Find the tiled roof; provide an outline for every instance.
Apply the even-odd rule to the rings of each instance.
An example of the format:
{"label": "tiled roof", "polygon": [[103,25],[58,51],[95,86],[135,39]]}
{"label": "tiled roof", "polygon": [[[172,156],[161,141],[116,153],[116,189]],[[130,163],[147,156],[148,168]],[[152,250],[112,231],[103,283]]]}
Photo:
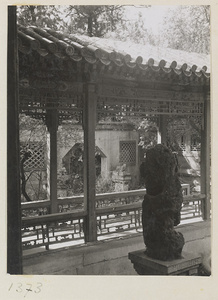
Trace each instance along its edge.
{"label": "tiled roof", "polygon": [[208,78],[210,75],[210,59],[209,55],[195,53],[191,53],[179,50],[172,49],[147,45],[134,44],[129,42],[122,42],[112,39],[98,38],[75,34],[65,34],[61,32],[55,31],[48,28],[44,29],[32,26],[30,27],[25,27],[18,24],[18,41],[19,51],[27,54],[33,51],[37,51],[41,56],[45,56],[51,54],[63,59],[67,58],[76,61],[84,60],[91,64],[95,64],[96,62],[100,62],[105,65],[114,64],[118,66],[126,66],[132,69],[139,70],[146,70],[147,68],[151,68],[157,72],[161,69],[167,73],[174,72],[178,74],[184,73],[186,76],[190,76],[194,74],[199,77],[203,75]]}

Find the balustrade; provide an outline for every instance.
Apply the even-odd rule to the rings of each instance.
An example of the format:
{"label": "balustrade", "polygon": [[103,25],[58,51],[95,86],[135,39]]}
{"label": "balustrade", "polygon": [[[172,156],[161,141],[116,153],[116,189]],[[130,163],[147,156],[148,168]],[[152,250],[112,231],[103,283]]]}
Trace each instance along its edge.
{"label": "balustrade", "polygon": [[111,208],[111,207],[107,208],[103,208],[97,209],[97,231],[98,239],[102,236],[107,235],[107,237],[114,237],[114,234],[125,232],[129,232],[135,231],[133,232],[141,231],[142,227],[142,215],[141,202],[136,202],[138,203],[124,205]]}
{"label": "balustrade", "polygon": [[[22,203],[23,218],[22,221],[22,236],[23,250],[42,246],[48,249],[50,245],[57,244],[61,247],[61,243],[69,242],[82,244],[85,243],[84,229],[83,225],[87,214],[83,207],[83,196],[76,196],[78,197],[59,198],[58,203],[59,213],[53,214],[49,214],[49,201],[47,200],[28,203]],[[142,203],[146,190],[142,189],[117,193],[100,194],[96,195],[96,203],[97,239],[111,238],[142,232]],[[181,223],[202,220],[202,208],[204,204],[205,195],[197,194],[199,195],[185,195],[183,198],[183,205],[181,213]],[[187,189],[184,194],[188,193],[188,186],[183,186]]]}
{"label": "balustrade", "polygon": [[49,215],[35,217],[23,218],[22,223],[22,238],[23,250],[37,247],[44,246],[48,249],[50,245],[57,244],[70,241],[81,240],[81,243],[84,243],[83,220],[87,213],[83,211],[76,211],[73,213],[51,214]]}
{"label": "balustrade", "polygon": [[202,214],[203,208],[202,210],[204,199],[205,201],[205,195],[203,195],[199,194],[201,195],[191,196],[183,196],[183,204],[181,212],[181,219],[184,223],[185,220],[193,219],[202,218]]}

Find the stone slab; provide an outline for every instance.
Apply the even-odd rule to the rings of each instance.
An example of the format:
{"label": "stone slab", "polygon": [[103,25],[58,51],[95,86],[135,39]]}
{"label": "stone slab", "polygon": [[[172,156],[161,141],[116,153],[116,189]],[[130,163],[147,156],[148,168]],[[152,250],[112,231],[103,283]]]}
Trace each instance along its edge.
{"label": "stone slab", "polygon": [[193,254],[185,252],[182,252],[182,258],[169,261],[163,261],[155,259],[148,257],[145,253],[145,249],[131,252],[127,255],[133,264],[136,271],[139,275],[197,275],[199,266],[202,260],[200,255]]}

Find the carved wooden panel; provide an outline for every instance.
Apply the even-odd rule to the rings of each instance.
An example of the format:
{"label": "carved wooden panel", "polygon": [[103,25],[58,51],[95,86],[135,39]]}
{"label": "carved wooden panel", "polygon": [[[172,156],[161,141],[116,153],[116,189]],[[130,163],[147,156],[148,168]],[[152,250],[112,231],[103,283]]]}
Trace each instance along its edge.
{"label": "carved wooden panel", "polygon": [[171,91],[165,91],[141,89],[133,87],[123,87],[104,84],[98,87],[98,100],[97,104],[98,118],[100,120],[115,115],[121,117],[127,117],[125,116],[135,117],[153,115],[159,115],[163,114],[170,115],[199,115],[199,116],[203,114],[204,106],[204,98],[202,94],[198,93]]}
{"label": "carved wooden panel", "polygon": [[57,109],[59,116],[59,122],[60,124],[63,120],[67,120],[71,119],[75,120],[75,123],[81,123],[82,118],[83,102],[83,97],[82,90],[74,89],[70,90],[63,91],[57,91],[50,89],[40,89],[36,90],[35,88],[20,88],[19,94],[20,104],[20,112],[30,116],[34,118],[41,119],[45,122],[45,116],[47,111],[53,109]]}

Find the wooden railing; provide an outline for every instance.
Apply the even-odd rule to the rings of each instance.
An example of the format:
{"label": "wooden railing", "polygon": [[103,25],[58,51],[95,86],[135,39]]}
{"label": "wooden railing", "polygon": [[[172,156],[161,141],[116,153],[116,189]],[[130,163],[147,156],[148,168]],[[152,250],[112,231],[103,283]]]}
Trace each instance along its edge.
{"label": "wooden railing", "polygon": [[81,240],[81,243],[84,243],[84,236],[83,225],[84,217],[88,214],[84,211],[76,211],[72,213],[63,213],[53,214],[42,216],[23,218],[22,221],[22,238],[23,250],[37,247],[44,246],[48,249],[50,245],[57,244],[70,241]]}
{"label": "wooden railing", "polygon": [[202,218],[203,216],[203,208],[205,199],[205,195],[201,194],[196,194],[198,195],[193,195],[183,196],[183,203],[181,213],[181,219],[182,221],[186,221],[192,219],[192,220]]}
{"label": "wooden railing", "polygon": [[117,236],[117,233],[127,233],[142,231],[142,201],[136,203],[119,206],[103,208],[97,209],[97,234],[100,240],[102,236],[112,237]]}
{"label": "wooden railing", "polygon": [[[146,191],[145,189],[139,189],[141,190],[136,190],[121,192],[98,194],[96,196],[96,208],[109,207],[119,205],[124,205],[137,202],[142,201]],[[37,216],[49,214],[50,210],[50,200],[42,200],[40,201],[35,201],[23,203],[21,205],[22,213],[23,217]],[[83,209],[84,205],[84,196],[72,196],[70,197],[58,198],[57,210],[59,213],[68,212],[72,212],[79,209]]]}
{"label": "wooden railing", "polygon": [[[129,191],[98,194],[96,196],[96,208],[116,206],[117,205],[124,205],[138,202],[143,200],[144,196],[146,192],[146,189],[141,189],[137,190],[133,190]],[[23,217],[46,215],[50,213],[50,200],[42,200],[38,201],[26,202],[21,204],[22,214]],[[57,212],[61,213],[74,211],[79,209],[83,209],[84,205],[84,199],[83,194],[82,196],[58,197]],[[188,184],[182,184],[182,188],[183,196],[190,195],[190,189]]]}
{"label": "wooden railing", "polygon": [[[54,244],[59,244],[66,242],[72,242],[73,245],[76,242],[81,244],[85,243],[84,227],[84,223],[86,219],[87,213],[83,208],[83,196],[77,197],[62,198],[58,199],[59,212],[55,214],[35,215],[38,211],[49,210],[49,201],[40,201],[22,204],[22,210],[32,212],[31,216],[22,218],[22,234],[23,250],[43,246],[47,249]],[[96,199],[97,233],[98,239],[118,237],[118,235],[131,234],[142,231],[142,202],[145,194],[145,190],[136,190],[119,193],[102,194],[96,195]],[[181,222],[202,219],[202,207],[204,202],[205,196],[200,194],[193,196],[189,195],[184,197],[181,215]],[[76,206],[80,205],[80,209],[72,209]]]}

